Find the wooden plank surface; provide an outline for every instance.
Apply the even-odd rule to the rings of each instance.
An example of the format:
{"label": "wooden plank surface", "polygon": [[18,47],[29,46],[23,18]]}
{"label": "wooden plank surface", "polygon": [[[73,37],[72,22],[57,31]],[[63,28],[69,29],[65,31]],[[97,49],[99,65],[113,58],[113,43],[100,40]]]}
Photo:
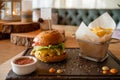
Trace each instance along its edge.
{"label": "wooden plank surface", "polygon": [[[10,60],[0,65],[0,80],[5,80],[6,75],[11,68],[10,64],[11,58]],[[54,27],[57,29],[61,28],[66,30],[65,31],[66,36],[73,36],[73,35],[78,27],[72,26],[56,25],[53,25],[53,27]],[[119,50],[120,44],[120,43],[116,43],[118,44],[110,44],[109,49],[112,53],[114,55],[119,59],[120,59],[120,53],[119,55],[120,51],[120,48]],[[22,56],[20,54],[23,54],[21,53],[17,55],[16,57]],[[55,26],[56,26],[57,27],[55,27]],[[8,54],[8,56],[9,56],[9,55]],[[14,58],[14,57],[13,56],[13,58]]]}
{"label": "wooden plank surface", "polygon": [[[13,43],[13,44],[21,46],[21,45],[24,46],[32,46],[33,41],[33,37],[34,38],[41,32],[43,31],[40,29],[35,31],[24,33],[12,33],[11,36],[10,41],[11,39],[11,43]],[[57,30],[61,33],[66,37],[65,44],[66,47],[69,48],[78,48],[78,45],[77,41],[76,41],[74,36],[73,35],[77,27],[71,26],[70,26],[67,28],[66,26],[60,25],[53,25],[52,28]],[[69,28],[70,27],[72,28]]]}

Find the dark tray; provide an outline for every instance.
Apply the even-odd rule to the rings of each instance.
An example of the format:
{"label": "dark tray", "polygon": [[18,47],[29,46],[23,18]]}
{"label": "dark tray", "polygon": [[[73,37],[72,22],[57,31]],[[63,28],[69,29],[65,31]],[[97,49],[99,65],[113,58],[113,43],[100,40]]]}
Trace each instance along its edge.
{"label": "dark tray", "polygon": [[[109,51],[108,53],[109,55],[107,59],[103,62],[101,62],[99,63],[87,60],[80,57],[78,55],[80,51],[80,49],[66,49],[67,55],[68,53],[68,58],[65,60],[61,62],[55,63],[44,63],[40,61],[39,62],[37,70],[32,73],[28,75],[22,76],[16,75],[11,69],[9,72],[6,77],[6,80],[74,80],[72,79],[79,80],[88,80],[86,79],[93,80],[104,80],[102,79],[107,80],[105,79],[114,80],[120,80],[120,65],[120,61],[113,56]],[[105,65],[108,66],[111,68],[117,68],[119,71],[116,75],[111,75],[110,73],[106,75],[103,75],[102,72],[101,67]],[[57,69],[62,69],[64,72],[60,74],[54,73],[50,73],[48,72],[49,68],[50,68],[53,67]],[[32,49],[33,48],[28,48],[24,53],[24,55],[22,56],[30,55],[30,53]]]}

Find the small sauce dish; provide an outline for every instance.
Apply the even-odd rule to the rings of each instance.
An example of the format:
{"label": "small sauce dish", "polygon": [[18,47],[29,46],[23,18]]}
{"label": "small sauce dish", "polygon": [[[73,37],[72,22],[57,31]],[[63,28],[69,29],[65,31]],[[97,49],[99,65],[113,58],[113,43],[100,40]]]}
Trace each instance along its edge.
{"label": "small sauce dish", "polygon": [[12,60],[11,63],[13,72],[17,74],[18,75],[26,75],[31,73],[36,70],[37,66],[37,59],[35,57],[31,56],[20,56],[22,57],[18,57]]}

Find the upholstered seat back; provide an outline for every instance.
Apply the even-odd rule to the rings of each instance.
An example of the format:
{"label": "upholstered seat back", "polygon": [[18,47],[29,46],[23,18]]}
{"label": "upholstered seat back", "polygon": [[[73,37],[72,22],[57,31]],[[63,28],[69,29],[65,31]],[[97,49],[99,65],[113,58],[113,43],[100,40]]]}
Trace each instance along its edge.
{"label": "upholstered seat back", "polygon": [[74,25],[79,26],[82,21],[84,21],[87,25],[92,21],[98,17],[102,14],[106,12],[108,12],[112,18],[113,18],[117,25],[120,21],[120,9],[53,9],[53,11],[52,9],[53,13],[57,13],[58,15],[58,20],[57,24],[66,25]]}

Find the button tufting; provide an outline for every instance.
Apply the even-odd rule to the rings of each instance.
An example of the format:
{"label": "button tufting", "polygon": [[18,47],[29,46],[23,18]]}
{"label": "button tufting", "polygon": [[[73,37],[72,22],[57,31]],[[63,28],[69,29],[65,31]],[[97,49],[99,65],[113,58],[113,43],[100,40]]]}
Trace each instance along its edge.
{"label": "button tufting", "polygon": [[79,26],[82,21],[83,21],[87,24],[88,24],[92,21],[94,20],[101,15],[106,12],[108,12],[113,19],[114,19],[117,25],[120,21],[120,10],[118,9],[53,9],[53,12],[58,12],[59,20],[58,18],[58,23],[60,23],[62,25],[72,25]]}

